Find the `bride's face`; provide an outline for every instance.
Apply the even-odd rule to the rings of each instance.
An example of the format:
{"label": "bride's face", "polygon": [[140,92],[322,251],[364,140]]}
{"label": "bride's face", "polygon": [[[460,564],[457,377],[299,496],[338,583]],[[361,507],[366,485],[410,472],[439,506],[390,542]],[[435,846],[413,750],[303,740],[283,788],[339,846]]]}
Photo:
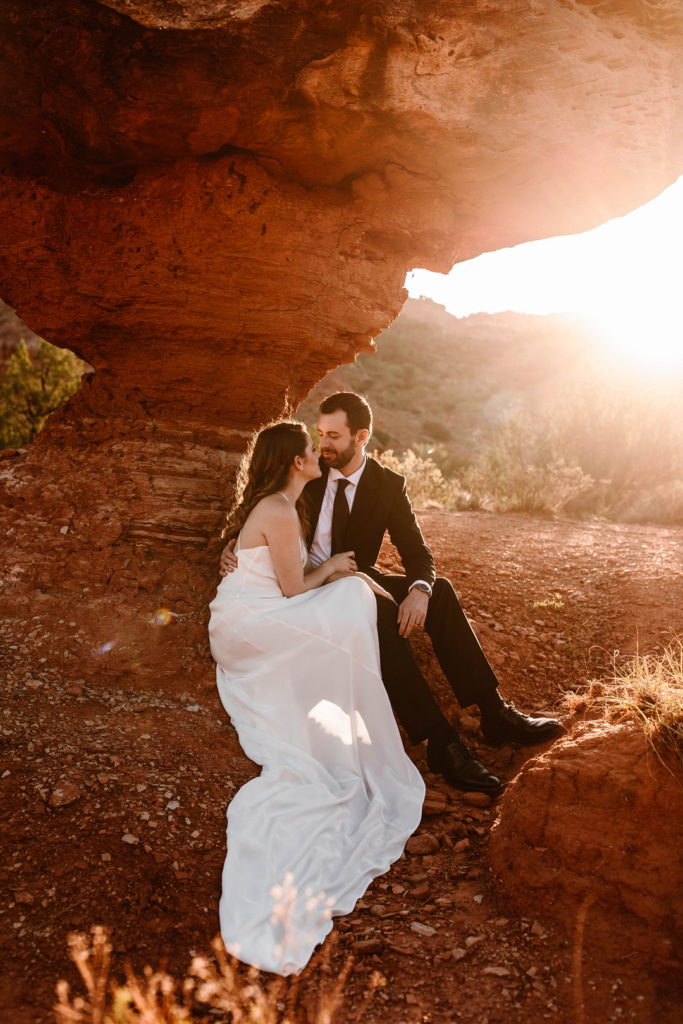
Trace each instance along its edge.
{"label": "bride's face", "polygon": [[319,460],[319,454],[316,450],[311,437],[307,435],[306,449],[302,457],[302,462],[301,471],[307,481],[317,478],[321,476],[321,470]]}

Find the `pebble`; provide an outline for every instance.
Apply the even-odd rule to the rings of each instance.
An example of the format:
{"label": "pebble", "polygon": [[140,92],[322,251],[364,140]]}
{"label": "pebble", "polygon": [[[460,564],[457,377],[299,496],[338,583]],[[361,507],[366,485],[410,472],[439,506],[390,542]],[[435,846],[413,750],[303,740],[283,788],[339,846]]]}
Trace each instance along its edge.
{"label": "pebble", "polygon": [[83,695],[83,689],[80,685],[76,684],[72,684],[67,686],[65,692],[69,695],[79,697]]}
{"label": "pebble", "polygon": [[535,919],[531,928],[532,934],[539,936],[543,936],[546,934],[545,930],[541,924]]}
{"label": "pebble", "polygon": [[411,898],[419,899],[428,896],[431,889],[427,883],[422,884],[417,886],[410,890],[408,894]]}
{"label": "pebble", "polygon": [[475,734],[478,732],[480,725],[480,721],[472,716],[466,715],[462,715],[459,721],[460,727],[463,732],[470,734]]}
{"label": "pebble", "polygon": [[485,975],[490,975],[500,977],[505,977],[510,975],[510,970],[504,967],[496,966],[488,966],[483,969],[482,973]]}
{"label": "pebble", "polygon": [[406,844],[405,848],[407,853],[415,855],[425,855],[437,852],[439,849],[439,841],[436,836],[430,833],[422,833],[422,834],[411,837]]}
{"label": "pebble", "polygon": [[458,853],[467,850],[470,846],[470,840],[467,838],[463,838],[454,844],[453,848],[454,852]]}
{"label": "pebble", "polygon": [[135,845],[139,843],[139,839],[130,833],[127,833],[122,836],[122,842],[126,843],[130,845]]}
{"label": "pebble", "polygon": [[26,686],[31,689],[36,690],[40,688],[44,685],[42,681],[33,679],[31,679],[26,681]]}
{"label": "pebble", "polygon": [[461,960],[466,957],[467,953],[466,950],[460,947],[457,947],[451,950],[451,956],[456,962]]}
{"label": "pebble", "polygon": [[358,940],[351,945],[352,952],[362,955],[368,955],[382,952],[383,944],[379,937]]}
{"label": "pebble", "polygon": [[424,802],[422,810],[423,815],[428,816],[433,816],[441,814],[445,812],[447,805],[447,798],[445,793],[433,790],[428,790]]}
{"label": "pebble", "polygon": [[25,890],[15,890],[13,893],[15,902],[18,904],[33,905],[35,901],[33,894]]}
{"label": "pebble", "polygon": [[462,794],[462,798],[464,802],[471,806],[483,808],[489,807],[493,801],[488,794],[479,792],[467,792]]}
{"label": "pebble", "polygon": [[74,802],[80,798],[81,794],[80,789],[75,784],[68,782],[61,782],[56,786],[51,795],[48,802],[50,807],[55,808],[66,806]]}
{"label": "pebble", "polygon": [[418,921],[412,921],[410,927],[411,930],[422,937],[433,937],[436,933],[436,929],[430,925],[425,925]]}
{"label": "pebble", "polygon": [[110,862],[111,860],[111,854],[107,852],[103,852],[101,855],[101,860],[104,862]]}
{"label": "pebble", "polygon": [[485,940],[486,936],[483,934],[479,934],[477,935],[471,935],[466,938],[465,944],[468,949],[472,947]]}

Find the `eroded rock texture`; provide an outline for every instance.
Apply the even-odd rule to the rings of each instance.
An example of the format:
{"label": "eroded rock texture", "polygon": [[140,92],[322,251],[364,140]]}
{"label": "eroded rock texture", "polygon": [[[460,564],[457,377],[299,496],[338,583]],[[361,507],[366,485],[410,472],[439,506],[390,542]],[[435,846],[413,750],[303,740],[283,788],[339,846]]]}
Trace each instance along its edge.
{"label": "eroded rock texture", "polygon": [[491,834],[490,853],[498,891],[518,913],[560,922],[574,942],[577,919],[584,917],[583,941],[588,961],[621,963],[629,971],[626,961],[633,957],[640,973],[653,969],[667,975],[670,983],[681,976],[680,935],[683,928],[683,900],[680,883],[683,795],[678,774],[662,763],[640,729],[632,724],[610,725],[603,722],[582,724],[574,735],[553,745],[550,749],[527,763],[501,799],[499,818]]}
{"label": "eroded rock texture", "polygon": [[[117,0],[105,5],[86,0],[6,0],[0,12],[0,294],[33,329],[55,344],[71,347],[95,368],[95,375],[27,452],[4,461],[4,507],[9,510],[12,573],[5,595],[53,587],[160,593],[155,558],[184,591],[196,586],[198,607],[213,587],[217,531],[246,432],[271,417],[292,410],[327,369],[366,348],[402,307],[404,273],[415,265],[446,271],[457,260],[534,237],[584,229],[642,203],[670,183],[682,170],[680,20],[675,4],[623,0],[596,5],[547,0],[338,0],[179,0]],[[178,566],[205,567],[194,581]]]}

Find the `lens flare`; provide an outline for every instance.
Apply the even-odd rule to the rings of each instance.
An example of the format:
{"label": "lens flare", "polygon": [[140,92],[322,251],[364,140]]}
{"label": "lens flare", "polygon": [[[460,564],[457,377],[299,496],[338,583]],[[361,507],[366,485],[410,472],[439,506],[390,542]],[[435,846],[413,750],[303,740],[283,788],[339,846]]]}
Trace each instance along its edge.
{"label": "lens flare", "polygon": [[161,607],[155,611],[150,621],[152,625],[165,626],[170,624],[175,614],[165,607]]}
{"label": "lens flare", "polygon": [[111,640],[102,644],[95,649],[95,653],[99,655],[104,654],[112,650],[116,646],[117,640]]}

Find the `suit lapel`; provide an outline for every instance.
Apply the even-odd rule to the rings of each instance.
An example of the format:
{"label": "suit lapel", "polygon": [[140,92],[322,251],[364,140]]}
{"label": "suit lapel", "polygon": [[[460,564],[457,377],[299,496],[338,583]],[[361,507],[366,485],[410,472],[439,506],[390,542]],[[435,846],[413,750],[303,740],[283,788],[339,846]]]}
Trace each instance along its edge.
{"label": "suit lapel", "polygon": [[358,483],[353,505],[346,530],[345,538],[348,549],[355,549],[358,544],[357,538],[362,538],[368,524],[371,519],[375,505],[379,482],[376,463],[368,456],[365,468]]}

